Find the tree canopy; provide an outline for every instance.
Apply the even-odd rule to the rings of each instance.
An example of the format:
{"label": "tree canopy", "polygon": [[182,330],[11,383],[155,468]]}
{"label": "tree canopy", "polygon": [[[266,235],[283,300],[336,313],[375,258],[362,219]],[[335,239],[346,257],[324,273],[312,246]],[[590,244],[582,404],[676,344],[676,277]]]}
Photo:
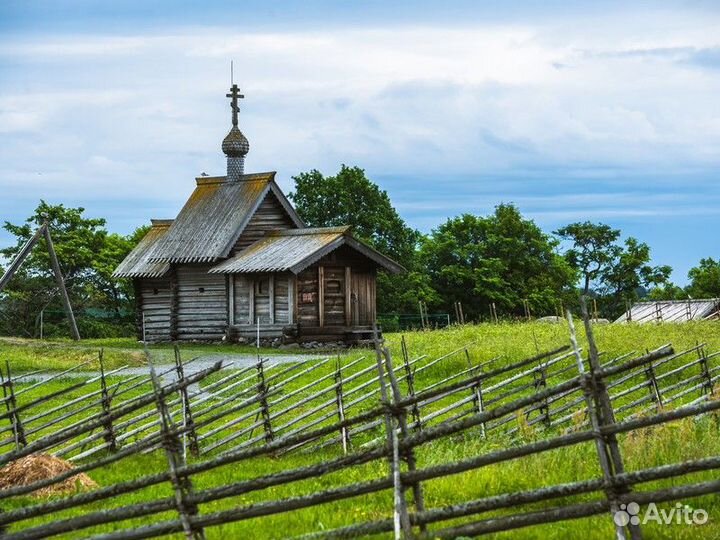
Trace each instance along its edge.
{"label": "tree canopy", "polygon": [[[46,220],[49,224],[50,232],[72,304],[75,310],[92,309],[114,313],[116,320],[131,307],[132,298],[126,283],[112,278],[112,272],[142,237],[147,229],[141,229],[127,237],[106,231],[104,218],[86,218],[84,207],[68,208],[61,204],[54,205],[41,201],[32,215],[19,225],[6,222],[2,227],[16,237],[15,245],[0,250],[0,254],[11,260]],[[38,316],[42,310],[60,313],[62,310],[45,240],[41,239],[2,293],[2,312],[13,316],[0,318],[0,328],[6,333],[31,335],[35,329]],[[92,328],[80,318],[79,323],[83,335],[93,334]],[[50,317],[46,328],[51,334],[53,329]],[[60,326],[58,332],[64,332]]]}
{"label": "tree canopy", "polygon": [[459,301],[463,303],[465,313],[473,317],[487,314],[489,305],[494,302],[502,313],[522,314],[522,300],[529,300],[532,311],[554,313],[575,282],[575,274],[571,267],[556,251],[557,241],[544,233],[532,220],[525,219],[514,205],[498,205],[493,214],[486,217],[465,214],[448,220],[423,241],[420,252],[420,260],[429,275],[430,282],[440,298],[438,307],[451,311],[452,302]]}
{"label": "tree canopy", "polygon": [[622,231],[601,223],[594,224],[587,221],[573,223],[559,229],[555,232],[559,237],[572,243],[565,253],[565,257],[570,265],[579,272],[582,293],[586,295],[592,292],[602,298],[606,314],[613,317],[623,309],[625,303],[637,300],[644,288],[666,284],[672,269],[668,266],[652,266],[650,247],[630,236],[621,244],[619,240]]}

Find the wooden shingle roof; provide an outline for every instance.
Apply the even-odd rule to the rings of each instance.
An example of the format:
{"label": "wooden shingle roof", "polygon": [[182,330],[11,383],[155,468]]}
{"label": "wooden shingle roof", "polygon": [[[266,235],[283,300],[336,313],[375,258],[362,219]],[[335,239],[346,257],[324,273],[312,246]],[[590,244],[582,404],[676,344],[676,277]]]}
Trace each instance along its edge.
{"label": "wooden shingle roof", "polygon": [[154,278],[163,276],[169,269],[169,264],[164,262],[151,262],[150,258],[159,241],[164,237],[172,224],[173,220],[152,220],[152,227],[146,234],[138,244],[116,269],[112,276],[116,278]]}
{"label": "wooden shingle roof", "polygon": [[403,272],[404,268],[394,261],[351,236],[350,227],[344,227],[313,228],[273,231],[230,259],[219,264],[211,269],[210,273],[245,273],[290,271],[294,273],[300,272],[321,258],[343,245],[347,245],[373,261],[379,266],[393,273]]}
{"label": "wooden shingle roof", "polygon": [[184,263],[212,262],[228,256],[232,247],[267,194],[272,190],[289,216],[298,227],[302,227],[303,223],[274,181],[275,172],[242,175],[239,181],[228,182],[225,177],[196,177],[197,185],[194,191],[165,235],[160,239],[150,255],[151,262]]}

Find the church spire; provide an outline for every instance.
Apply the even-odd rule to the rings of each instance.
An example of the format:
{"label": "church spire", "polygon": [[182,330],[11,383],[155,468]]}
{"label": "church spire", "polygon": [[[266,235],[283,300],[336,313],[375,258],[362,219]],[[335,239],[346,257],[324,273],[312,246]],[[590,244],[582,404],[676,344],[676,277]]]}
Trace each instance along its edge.
{"label": "church spire", "polygon": [[238,181],[244,173],[244,160],[249,150],[249,144],[247,139],[238,128],[238,116],[239,110],[238,99],[244,98],[236,84],[233,84],[229,93],[225,97],[231,98],[232,120],[232,128],[222,143],[222,149],[227,157],[227,181]]}

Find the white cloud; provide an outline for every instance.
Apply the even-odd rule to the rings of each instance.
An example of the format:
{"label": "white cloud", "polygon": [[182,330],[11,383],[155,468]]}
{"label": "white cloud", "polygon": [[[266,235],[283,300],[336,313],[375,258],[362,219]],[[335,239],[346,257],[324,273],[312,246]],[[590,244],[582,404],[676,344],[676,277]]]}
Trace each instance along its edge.
{"label": "white cloud", "polygon": [[[718,16],[655,11],[642,20],[628,20],[620,13],[587,20],[558,18],[554,23],[460,27],[396,27],[253,33],[226,28],[192,28],[157,34],[118,36],[61,36],[0,41],[0,158],[9,174],[0,178],[1,189],[59,196],[159,200],[179,205],[200,172],[221,173],[225,165],[218,146],[230,123],[225,94],[230,58],[236,61],[235,74],[247,96],[240,122],[251,143],[249,170],[279,169],[285,188],[290,174],[315,167],[332,173],[342,161],[386,174],[475,175],[533,167],[575,169],[591,183],[595,165],[652,171],[720,166],[720,111],[715,107],[720,88],[720,71],[684,62],[689,53],[719,46]],[[566,204],[553,196],[547,208]],[[415,204],[435,205],[430,198]]]}

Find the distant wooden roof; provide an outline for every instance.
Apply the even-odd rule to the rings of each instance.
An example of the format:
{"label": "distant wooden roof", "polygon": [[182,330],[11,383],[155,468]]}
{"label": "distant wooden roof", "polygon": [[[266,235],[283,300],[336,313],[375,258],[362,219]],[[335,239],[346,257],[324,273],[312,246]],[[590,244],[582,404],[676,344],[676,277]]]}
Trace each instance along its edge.
{"label": "distant wooden roof", "polygon": [[212,262],[228,256],[234,244],[269,191],[273,191],[289,216],[298,227],[305,226],[274,180],[275,172],[242,175],[239,181],[228,182],[225,177],[196,177],[197,186],[168,231],[158,240],[157,244],[149,255],[151,262],[184,263]]}
{"label": "distant wooden roof", "polygon": [[149,259],[159,241],[165,236],[174,220],[152,220],[152,227],[133,250],[122,262],[113,273],[113,277],[120,278],[129,278],[134,277],[151,278],[163,276],[169,269],[170,265],[165,262],[151,262]]}
{"label": "distant wooden roof", "polygon": [[232,258],[219,264],[211,269],[210,273],[244,273],[290,271],[297,274],[342,245],[347,245],[373,261],[379,266],[393,273],[405,271],[402,266],[351,236],[350,227],[345,227],[313,228],[273,231]]}
{"label": "distant wooden roof", "polygon": [[[659,301],[651,301],[637,302],[631,306],[629,316],[629,322],[639,323],[654,322],[683,322],[720,317],[720,299],[712,298],[710,299],[695,299]],[[626,312],[617,319],[616,323],[628,322],[628,313]]]}

